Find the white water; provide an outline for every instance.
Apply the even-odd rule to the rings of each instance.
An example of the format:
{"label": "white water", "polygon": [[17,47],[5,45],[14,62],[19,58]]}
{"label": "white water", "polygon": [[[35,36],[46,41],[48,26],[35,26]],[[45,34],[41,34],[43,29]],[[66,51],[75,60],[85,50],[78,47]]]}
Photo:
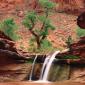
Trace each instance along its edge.
{"label": "white water", "polygon": [[[56,56],[60,51],[57,51],[55,52],[51,55],[47,56],[43,64],[43,66],[41,72],[40,79],[37,81],[33,81],[30,83],[52,83],[48,81],[48,76],[52,63]],[[34,68],[35,62],[37,58],[37,55],[34,60],[31,73],[30,78],[30,82],[32,80],[32,76]]]}
{"label": "white water", "polygon": [[[57,51],[53,53],[52,56],[49,57],[48,55],[49,61],[47,63],[46,68],[45,66],[42,68],[45,68],[44,74],[40,74],[43,75],[42,80],[43,81],[47,81],[50,68],[51,68],[52,63],[56,56],[60,51]],[[44,64],[43,63],[43,65],[44,65]]]}
{"label": "white water", "polygon": [[41,71],[40,80],[44,79],[43,78],[44,73],[45,69],[46,66],[50,58],[50,54],[45,60],[43,64],[43,66]]}
{"label": "white water", "polygon": [[31,75],[30,73],[29,81],[32,81],[32,78],[35,65],[36,61],[38,56],[36,55],[32,65]]}

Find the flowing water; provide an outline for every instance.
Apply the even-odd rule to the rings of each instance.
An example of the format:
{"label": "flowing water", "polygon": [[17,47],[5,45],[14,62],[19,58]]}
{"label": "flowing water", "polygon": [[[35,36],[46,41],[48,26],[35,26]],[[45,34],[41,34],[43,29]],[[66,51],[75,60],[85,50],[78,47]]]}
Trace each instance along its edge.
{"label": "flowing water", "polygon": [[[55,52],[51,55],[47,56],[43,64],[43,66],[41,72],[40,79],[38,81],[34,81],[34,82],[41,83],[49,83],[48,78],[48,76],[52,63],[57,55],[60,51],[57,51]],[[35,63],[37,58],[37,55],[34,60],[31,73],[30,78],[30,80],[32,80],[32,76],[34,68]]]}
{"label": "flowing water", "polygon": [[[52,63],[57,55],[60,51],[57,51],[55,52],[51,55],[47,56],[43,64],[42,71],[41,69],[40,79],[38,81],[34,81],[35,84],[35,82],[40,83],[49,83],[48,78],[48,76]],[[32,67],[31,76],[30,74],[30,79],[29,79],[31,82],[32,78],[33,72],[35,64],[37,57],[38,56],[36,56],[33,63]],[[33,82],[32,81],[32,83],[33,83]]]}
{"label": "flowing water", "polygon": [[35,65],[36,61],[38,56],[36,55],[32,65],[32,69],[30,74],[29,81],[32,81],[32,78]]}
{"label": "flowing water", "polygon": [[[46,65],[46,67],[43,63],[43,68],[45,68],[44,73],[40,75],[42,75],[43,76],[41,80],[43,81],[47,81],[48,80],[48,76],[52,63],[56,56],[60,51],[57,51],[53,53],[52,56],[50,56],[46,57],[50,59],[48,60],[47,58],[48,61]],[[44,63],[45,63],[45,62],[44,61]],[[42,68],[42,70],[43,70],[43,69]]]}
{"label": "flowing water", "polygon": [[50,54],[45,60],[43,64],[42,70],[41,71],[40,80],[44,79],[43,78],[44,73],[45,69],[46,66],[49,60],[50,56]]}

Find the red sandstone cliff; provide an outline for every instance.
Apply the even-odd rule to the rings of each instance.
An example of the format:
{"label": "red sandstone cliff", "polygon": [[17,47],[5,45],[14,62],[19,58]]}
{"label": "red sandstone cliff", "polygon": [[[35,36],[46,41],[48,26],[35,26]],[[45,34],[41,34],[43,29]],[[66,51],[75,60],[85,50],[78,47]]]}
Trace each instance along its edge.
{"label": "red sandstone cliff", "polygon": [[[6,8],[11,9],[16,8],[20,5],[24,6],[25,7],[27,8],[25,9],[32,9],[33,7],[33,9],[38,7],[38,5],[36,1],[38,0],[0,0],[0,8],[3,9],[8,9]],[[59,4],[59,7],[56,7],[56,10],[58,8],[60,10],[71,11],[69,10],[74,11],[80,10],[81,12],[84,11],[85,5],[85,0],[50,0],[52,1]]]}

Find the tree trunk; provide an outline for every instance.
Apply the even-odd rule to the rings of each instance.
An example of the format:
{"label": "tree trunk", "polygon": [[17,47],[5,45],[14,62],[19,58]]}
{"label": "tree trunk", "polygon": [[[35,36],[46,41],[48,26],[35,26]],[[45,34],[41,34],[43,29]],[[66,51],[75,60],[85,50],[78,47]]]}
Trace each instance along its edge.
{"label": "tree trunk", "polygon": [[40,38],[38,37],[36,38],[37,44],[37,48],[39,49],[41,47]]}

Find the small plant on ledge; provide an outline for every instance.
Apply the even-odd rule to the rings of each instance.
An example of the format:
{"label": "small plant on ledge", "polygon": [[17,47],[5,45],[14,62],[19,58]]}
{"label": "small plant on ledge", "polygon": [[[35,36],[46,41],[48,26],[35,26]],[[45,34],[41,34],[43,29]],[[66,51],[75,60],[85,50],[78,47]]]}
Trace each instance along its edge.
{"label": "small plant on ledge", "polygon": [[67,48],[69,48],[69,52],[71,53],[72,49],[71,45],[73,42],[72,37],[70,35],[67,39],[66,44],[67,44]]}
{"label": "small plant on ledge", "polygon": [[80,59],[80,57],[79,56],[71,55],[66,55],[62,57],[64,58],[62,59]]}
{"label": "small plant on ledge", "polygon": [[[50,42],[47,40],[47,37],[49,33],[49,30],[55,30],[55,28],[52,24],[50,19],[49,18],[49,14],[50,10],[54,8],[55,4],[52,2],[48,0],[39,0],[39,3],[44,10],[45,11],[41,14],[40,14],[35,11],[29,12],[27,13],[25,19],[24,17],[23,23],[26,28],[28,28],[28,29],[32,35],[34,37],[30,40],[32,41],[31,44],[34,45],[36,44],[36,48],[38,49],[42,48],[43,44],[47,43],[46,44],[47,47],[51,46]],[[40,26],[36,27],[36,26],[39,22]]]}

